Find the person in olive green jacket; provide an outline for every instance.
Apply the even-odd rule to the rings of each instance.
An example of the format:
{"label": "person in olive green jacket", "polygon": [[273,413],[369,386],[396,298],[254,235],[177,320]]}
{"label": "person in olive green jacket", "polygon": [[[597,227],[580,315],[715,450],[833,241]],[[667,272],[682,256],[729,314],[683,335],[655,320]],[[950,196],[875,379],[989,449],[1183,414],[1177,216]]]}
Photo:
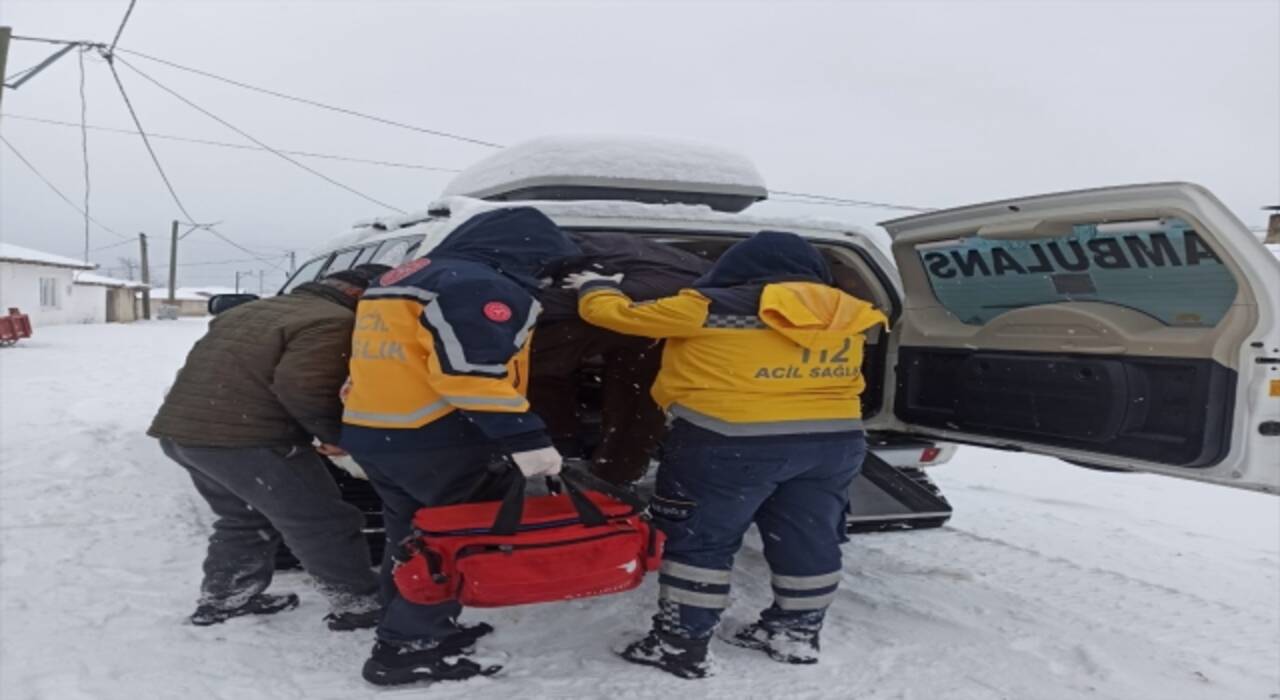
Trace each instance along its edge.
{"label": "person in olive green jacket", "polygon": [[165,454],[187,470],[197,490],[216,515],[206,557],[200,600],[190,622],[203,627],[243,615],[276,613],[298,606],[297,595],[264,593],[272,580],[276,551],[283,540],[330,600],[329,628],[339,630],[373,627],[381,616],[378,581],[372,571],[362,512],[344,501],[321,456],[346,454],[336,447],[341,427],[340,389],[346,378],[356,303],[369,283],[389,267],[368,265],[300,285],[290,293],[237,306],[214,318],[206,335],[194,346],[147,433],[158,439]]}

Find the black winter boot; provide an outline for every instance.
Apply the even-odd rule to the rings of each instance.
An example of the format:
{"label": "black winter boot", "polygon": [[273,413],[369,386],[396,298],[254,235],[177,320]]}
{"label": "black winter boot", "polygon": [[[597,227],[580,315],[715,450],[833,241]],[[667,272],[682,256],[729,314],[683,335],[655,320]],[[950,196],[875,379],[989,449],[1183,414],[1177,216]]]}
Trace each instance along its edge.
{"label": "black winter boot", "polygon": [[746,626],[733,633],[722,638],[731,645],[765,652],[772,659],[781,663],[806,665],[818,663],[819,648],[818,631],[814,629],[771,629],[758,622]]}
{"label": "black winter boot", "polygon": [[653,630],[645,637],[628,645],[618,653],[624,660],[641,665],[653,666],[683,679],[702,679],[714,674],[708,649],[709,639],[694,640],[680,637]]}
{"label": "black winter boot", "polygon": [[481,666],[458,650],[446,648],[438,644],[423,648],[415,644],[396,644],[379,641],[373,647],[371,656],[364,665],[362,675],[369,683],[382,686],[402,685],[410,683],[463,680],[478,676],[493,675],[502,669],[499,665]]}
{"label": "black winter boot", "polygon": [[221,623],[233,618],[250,615],[270,615],[298,607],[300,601],[297,595],[291,593],[281,595],[264,593],[253,596],[246,604],[240,607],[231,609],[223,608],[210,604],[200,604],[189,619],[192,624],[198,626],[208,626]]}
{"label": "black winter boot", "polygon": [[458,624],[455,632],[439,642],[439,647],[447,653],[470,653],[479,639],[493,632],[494,628],[487,623],[482,622],[472,625]]}
{"label": "black winter boot", "polygon": [[350,631],[375,628],[380,622],[383,614],[382,608],[376,608],[372,610],[361,612],[353,612],[331,613],[325,616],[324,620],[331,631]]}

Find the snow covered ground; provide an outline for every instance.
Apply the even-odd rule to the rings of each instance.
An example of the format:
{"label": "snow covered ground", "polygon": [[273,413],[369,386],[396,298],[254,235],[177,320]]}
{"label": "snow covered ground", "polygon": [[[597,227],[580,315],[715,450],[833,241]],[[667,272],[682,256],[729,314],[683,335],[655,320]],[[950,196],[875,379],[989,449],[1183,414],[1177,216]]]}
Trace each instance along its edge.
{"label": "snow covered ground", "polygon": [[[508,657],[503,675],[462,684],[378,692],[361,682],[357,671],[371,643],[371,632],[331,634],[321,624],[323,604],[300,574],[283,575],[275,586],[303,594],[301,609],[272,618],[242,619],[204,630],[182,624],[193,603],[210,515],[178,469],[142,433],[186,350],[204,329],[201,319],[172,322],[38,328],[36,338],[0,352],[0,695],[4,700],[152,698],[251,700],[395,697],[540,698],[741,698],[1014,699],[1117,698],[1260,700],[1280,698],[1280,499],[1169,479],[1092,472],[1049,460],[964,448],[956,462],[934,473],[958,511],[948,528],[928,532],[859,536],[847,545],[844,587],[830,614],[822,664],[808,668],[785,668],[751,652],[717,645],[722,675],[696,685],[622,663],[608,651],[620,637],[645,628],[655,594],[654,585],[612,598],[468,614],[494,622],[499,631],[481,649]],[[740,556],[732,615],[743,619],[769,600],[764,564],[754,543]]]}

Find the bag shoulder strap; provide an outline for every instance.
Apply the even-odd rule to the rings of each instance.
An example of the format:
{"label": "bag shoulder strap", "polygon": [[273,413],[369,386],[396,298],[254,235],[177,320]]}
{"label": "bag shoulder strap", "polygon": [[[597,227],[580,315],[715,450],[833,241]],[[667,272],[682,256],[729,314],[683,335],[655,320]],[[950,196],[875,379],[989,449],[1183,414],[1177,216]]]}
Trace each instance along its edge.
{"label": "bag shoulder strap", "polygon": [[649,505],[631,490],[611,483],[582,468],[574,466],[566,466],[561,471],[560,478],[566,485],[572,483],[582,490],[590,490],[600,492],[625,504],[632,508],[636,513],[643,512]]}
{"label": "bag shoulder strap", "polygon": [[[513,467],[516,473],[507,488],[489,532],[494,535],[509,536],[518,533],[524,510],[526,478]],[[585,494],[579,480],[586,481],[581,474],[562,471],[560,480],[564,485],[566,494],[578,515],[582,524],[590,528],[607,524],[608,519],[596,504],[591,501]],[[637,507],[626,499],[610,494],[635,508]],[[617,488],[600,480],[600,483],[620,492]],[[640,505],[635,512],[642,510],[644,506]],[[591,489],[600,490],[592,484]],[[587,474],[592,479],[596,478]]]}
{"label": "bag shoulder strap", "polygon": [[523,515],[525,495],[525,479],[522,474],[517,474],[511,480],[503,497],[490,532],[495,535],[514,535],[517,531]]}

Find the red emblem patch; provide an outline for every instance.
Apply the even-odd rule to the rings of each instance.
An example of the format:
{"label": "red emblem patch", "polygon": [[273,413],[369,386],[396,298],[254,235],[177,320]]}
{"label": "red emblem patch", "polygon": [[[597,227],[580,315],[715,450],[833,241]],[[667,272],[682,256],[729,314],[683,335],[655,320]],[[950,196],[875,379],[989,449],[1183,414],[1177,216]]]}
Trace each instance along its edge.
{"label": "red emblem patch", "polygon": [[483,313],[488,320],[498,323],[502,323],[508,321],[512,318],[513,313],[510,307],[504,303],[497,301],[491,301],[483,306]]}
{"label": "red emblem patch", "polygon": [[430,265],[431,261],[426,257],[420,258],[404,263],[385,273],[379,279],[378,283],[383,286],[390,286],[406,278]]}

